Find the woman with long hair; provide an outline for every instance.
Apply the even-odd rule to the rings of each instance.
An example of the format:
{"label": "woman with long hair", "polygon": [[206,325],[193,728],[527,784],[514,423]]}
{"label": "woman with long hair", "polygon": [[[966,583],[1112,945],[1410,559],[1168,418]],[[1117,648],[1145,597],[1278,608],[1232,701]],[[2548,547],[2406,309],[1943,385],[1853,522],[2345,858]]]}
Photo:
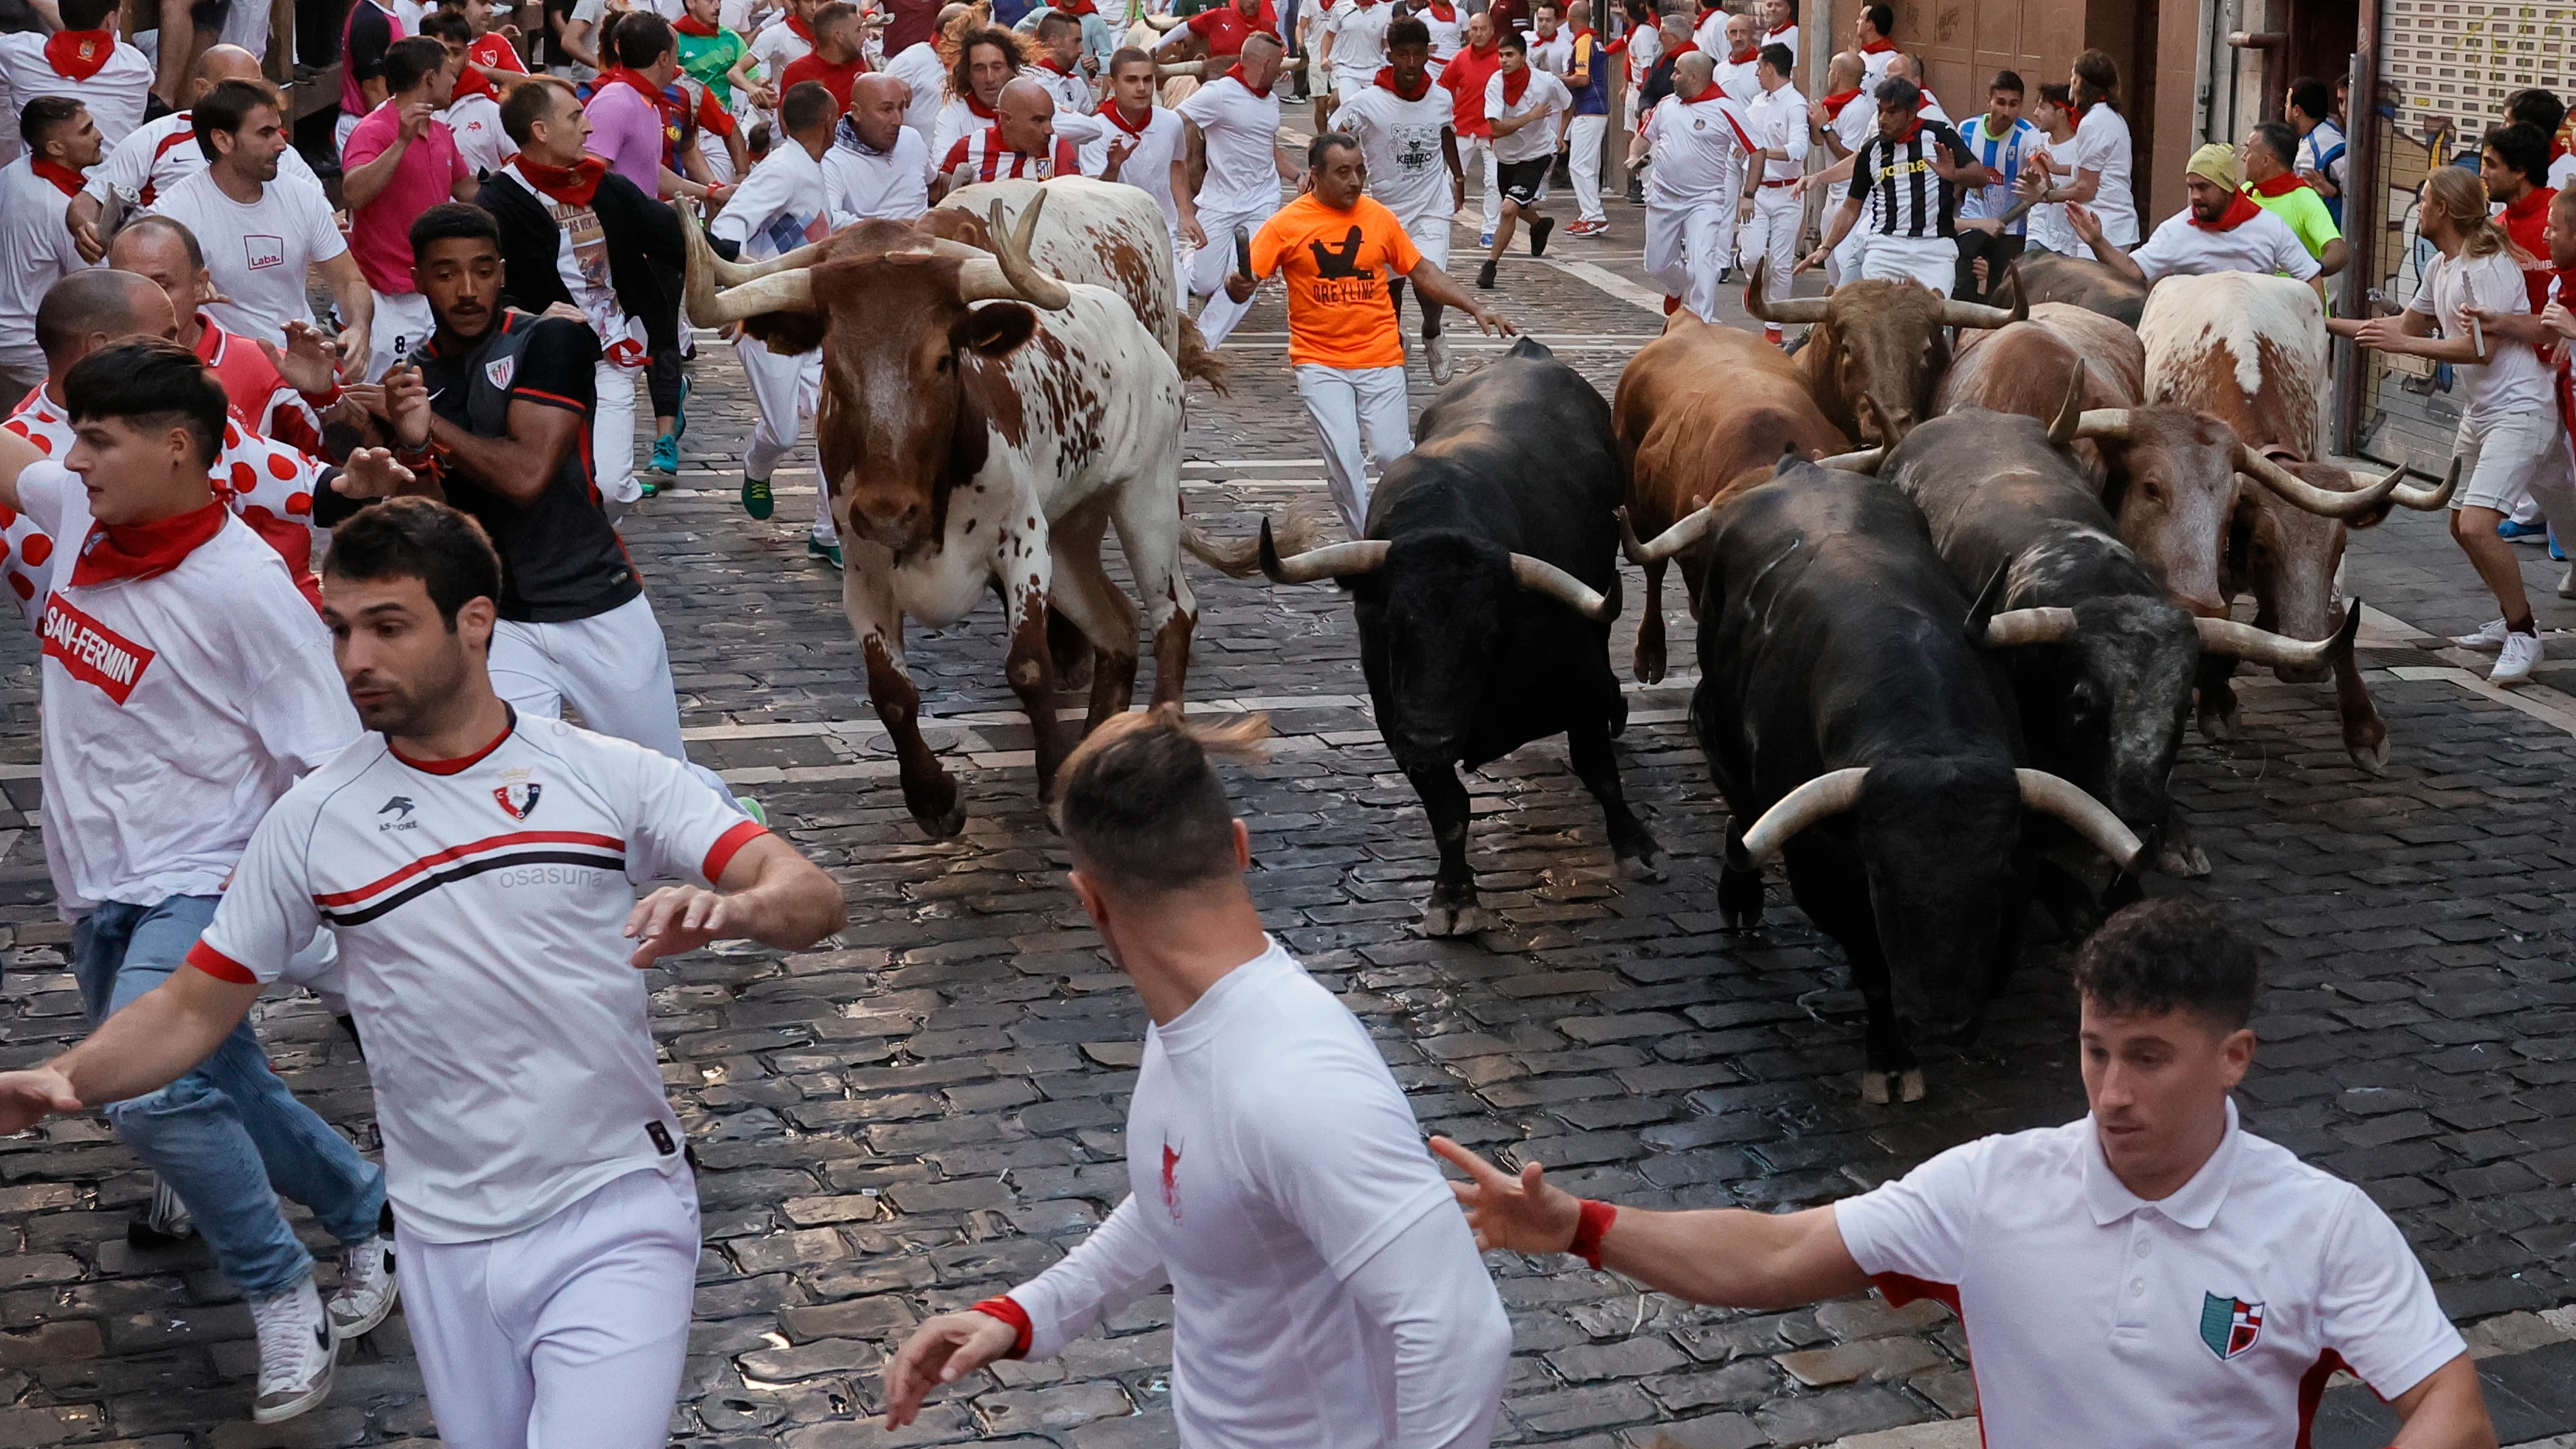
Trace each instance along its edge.
{"label": "woman with long hair", "polygon": [[2437,251],[2402,316],[2327,320],[2333,333],[2385,353],[2417,356],[2453,366],[2453,397],[2464,404],[2452,452],[2463,478],[2451,502],[2451,534],[2498,602],[2499,616],[2479,630],[2451,641],[2461,647],[2499,654],[2489,682],[2507,686],[2525,681],[2542,658],[2542,647],[2513,548],[2496,531],[2527,491],[2536,490],[2551,517],[2576,517],[2576,486],[2571,488],[2549,371],[2532,348],[2481,324],[2481,314],[2527,314],[2531,308],[2520,268],[2529,259],[2490,215],[2487,190],[2475,169],[2440,165],[2429,174],[2420,191],[2419,235]]}
{"label": "woman with long hair", "polygon": [[2057,183],[2046,168],[2032,168],[2022,173],[2021,192],[2040,205],[2074,202],[2085,205],[2100,221],[2106,242],[2125,249],[2138,245],[2142,233],[2132,187],[2133,143],[2130,127],[2118,107],[2119,69],[2112,57],[2098,49],[2087,49],[2075,59],[2067,88],[2076,122],[2071,148],[2060,161],[2060,170],[2071,166],[2072,176]]}

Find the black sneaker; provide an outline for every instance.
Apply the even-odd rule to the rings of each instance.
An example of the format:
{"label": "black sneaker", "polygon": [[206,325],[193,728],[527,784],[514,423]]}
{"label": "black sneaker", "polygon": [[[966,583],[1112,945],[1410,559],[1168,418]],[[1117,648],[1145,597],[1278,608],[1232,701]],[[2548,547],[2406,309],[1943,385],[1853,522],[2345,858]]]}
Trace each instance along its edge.
{"label": "black sneaker", "polygon": [[1534,257],[1543,256],[1549,237],[1556,223],[1552,217],[1540,216],[1530,221],[1530,254]]}
{"label": "black sneaker", "polygon": [[1498,264],[1490,258],[1481,264],[1477,276],[1477,285],[1480,290],[1494,290],[1497,283]]}
{"label": "black sneaker", "polygon": [[1644,200],[1644,184],[1641,176],[1632,175],[1627,183],[1626,200],[1632,204],[1642,204]]}

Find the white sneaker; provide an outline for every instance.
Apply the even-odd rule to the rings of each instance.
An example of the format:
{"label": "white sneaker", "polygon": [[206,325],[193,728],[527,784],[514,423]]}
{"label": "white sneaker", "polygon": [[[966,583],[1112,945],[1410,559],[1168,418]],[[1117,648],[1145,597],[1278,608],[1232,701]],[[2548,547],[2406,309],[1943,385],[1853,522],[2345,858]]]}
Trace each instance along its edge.
{"label": "white sneaker", "polygon": [[398,1297],[392,1240],[381,1236],[343,1248],[340,1285],[325,1306],[335,1342],[361,1337],[381,1324],[394,1307]]}
{"label": "white sneaker", "polygon": [[298,1416],[322,1403],[329,1394],[336,1361],[336,1347],[319,1295],[309,1279],[283,1295],[251,1303],[260,1354],[258,1393],[253,1405],[252,1422],[262,1424],[276,1423]]}
{"label": "white sneaker", "polygon": [[2543,645],[2537,633],[2509,633],[2501,647],[2498,659],[2488,678],[2491,684],[2508,687],[2526,681],[2544,657]]}
{"label": "white sneaker", "polygon": [[2455,646],[2479,652],[2495,652],[2505,647],[2509,634],[2505,619],[2500,617],[2491,621],[2472,633],[2454,637],[2449,641]]}
{"label": "white sneaker", "polygon": [[1435,386],[1446,385],[1454,376],[1454,361],[1448,337],[1444,334],[1425,339],[1425,349],[1430,379]]}
{"label": "white sneaker", "polygon": [[2563,573],[2555,588],[2560,598],[2576,599],[2576,563],[2571,563],[2570,567]]}

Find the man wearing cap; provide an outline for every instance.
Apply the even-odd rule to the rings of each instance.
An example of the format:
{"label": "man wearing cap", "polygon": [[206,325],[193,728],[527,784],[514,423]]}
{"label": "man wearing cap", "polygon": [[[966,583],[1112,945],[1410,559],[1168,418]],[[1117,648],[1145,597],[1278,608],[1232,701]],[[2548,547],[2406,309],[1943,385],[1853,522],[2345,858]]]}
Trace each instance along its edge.
{"label": "man wearing cap", "polygon": [[2187,207],[2158,226],[2146,244],[2132,254],[2105,239],[2103,224],[2090,208],[2070,202],[2067,208],[2069,225],[2103,262],[2134,279],[2151,284],[2167,275],[2198,275],[2234,271],[2284,275],[2314,283],[2320,266],[2290,227],[2241,190],[2235,149],[2213,142],[2196,150],[2186,168]]}

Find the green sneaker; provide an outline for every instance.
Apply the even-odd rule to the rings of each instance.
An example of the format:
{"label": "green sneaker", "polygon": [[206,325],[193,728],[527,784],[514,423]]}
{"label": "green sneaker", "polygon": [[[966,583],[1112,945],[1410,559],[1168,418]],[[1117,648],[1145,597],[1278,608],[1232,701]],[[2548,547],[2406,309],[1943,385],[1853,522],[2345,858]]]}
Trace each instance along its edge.
{"label": "green sneaker", "polygon": [[653,447],[650,462],[651,471],[675,480],[679,464],[678,437],[676,433],[660,435]]}
{"label": "green sneaker", "polygon": [[740,486],[740,503],[745,512],[754,520],[768,520],[774,511],[774,499],[770,480],[752,478],[746,471]]}
{"label": "green sneaker", "polygon": [[841,571],[844,567],[842,550],[838,544],[827,544],[809,535],[806,545],[806,550],[810,556],[825,561],[836,571]]}
{"label": "green sneaker", "polygon": [[748,796],[736,796],[736,803],[753,822],[765,828],[769,825],[769,818],[764,806],[755,798]]}

